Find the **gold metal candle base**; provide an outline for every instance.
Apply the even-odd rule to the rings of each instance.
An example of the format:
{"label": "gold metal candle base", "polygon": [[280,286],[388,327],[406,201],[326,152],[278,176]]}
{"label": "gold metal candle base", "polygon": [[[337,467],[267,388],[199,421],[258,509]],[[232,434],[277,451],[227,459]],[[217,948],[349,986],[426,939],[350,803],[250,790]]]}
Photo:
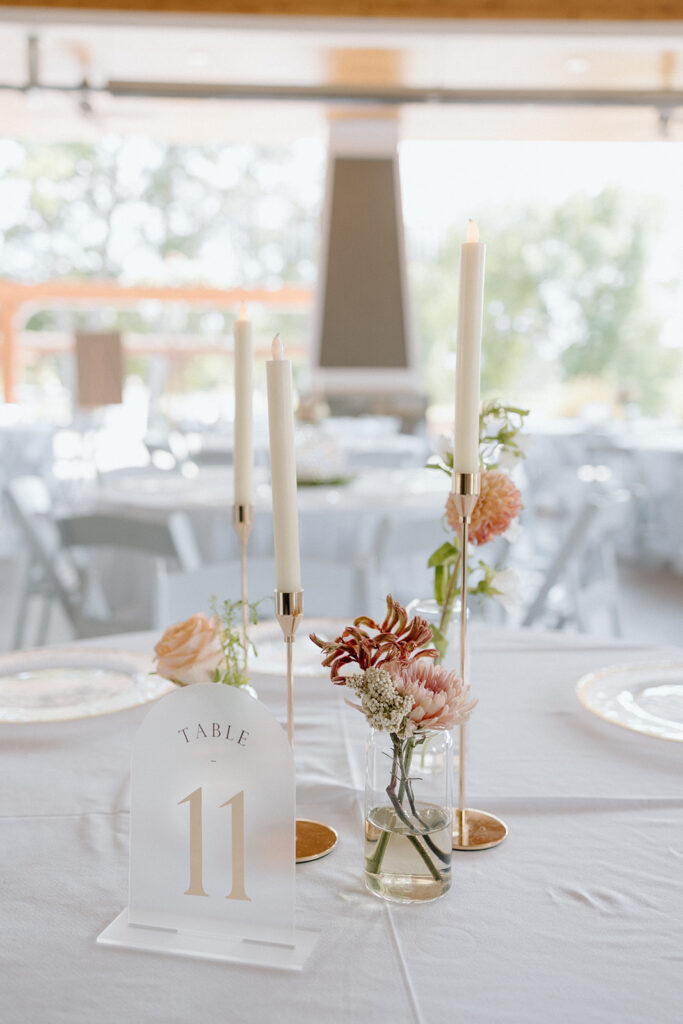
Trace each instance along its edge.
{"label": "gold metal candle base", "polygon": [[[275,608],[276,618],[282,630],[287,650],[287,730],[290,744],[294,749],[293,676],[293,646],[298,625],[303,613],[303,591],[288,592],[275,590]],[[307,819],[296,819],[296,864],[320,859],[332,851],[338,842],[338,834],[334,829],[320,822]]]}
{"label": "gold metal candle base", "polygon": [[282,630],[287,652],[287,666],[286,670],[287,686],[287,729],[288,737],[291,747],[294,747],[293,685],[293,645],[298,624],[303,614],[303,590],[292,592],[280,591],[275,589],[275,610],[276,618]]}
{"label": "gold metal candle base", "polygon": [[330,853],[338,843],[338,834],[333,828],[319,822],[308,819],[296,819],[296,864],[320,859]]}
{"label": "gold metal candle base", "polygon": [[452,849],[460,851],[468,851],[489,849],[498,845],[504,840],[508,833],[507,827],[503,821],[488,812],[475,809],[465,808],[464,810],[454,809],[453,814]]}
{"label": "gold metal candle base", "polygon": [[[465,793],[466,785],[466,724],[460,725],[459,790],[458,808],[453,810],[452,846],[453,850],[470,851],[489,849],[496,846],[504,840],[508,833],[506,824],[490,813],[466,807]],[[480,493],[481,474],[454,472],[452,479],[452,498],[461,521],[462,539],[461,569],[460,674],[463,685],[468,678],[467,618],[468,554],[469,524]]]}

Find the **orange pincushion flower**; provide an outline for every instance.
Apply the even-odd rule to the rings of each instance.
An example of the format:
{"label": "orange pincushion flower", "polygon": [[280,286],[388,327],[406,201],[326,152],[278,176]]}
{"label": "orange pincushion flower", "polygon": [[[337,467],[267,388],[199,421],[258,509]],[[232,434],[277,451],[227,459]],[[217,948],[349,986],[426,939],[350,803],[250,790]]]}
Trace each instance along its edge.
{"label": "orange pincushion flower", "polygon": [[[476,545],[485,544],[508,529],[512,521],[518,516],[522,506],[521,494],[507,473],[493,469],[483,471],[481,475],[481,491],[473,512],[469,530],[469,538]],[[460,520],[452,497],[450,494],[446,506],[446,515],[448,523],[457,534],[461,533]]]}

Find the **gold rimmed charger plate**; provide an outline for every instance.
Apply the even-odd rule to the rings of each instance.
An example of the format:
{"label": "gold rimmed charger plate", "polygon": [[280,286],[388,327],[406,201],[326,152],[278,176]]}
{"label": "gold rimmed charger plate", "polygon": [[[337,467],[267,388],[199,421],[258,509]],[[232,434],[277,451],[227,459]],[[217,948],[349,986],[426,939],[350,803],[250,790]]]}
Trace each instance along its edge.
{"label": "gold rimmed charger plate", "polygon": [[646,663],[624,664],[609,667],[585,675],[578,682],[576,692],[580,703],[594,715],[616,726],[656,738],[679,742],[683,742],[683,661],[663,660]]}
{"label": "gold rimmed charger plate", "polygon": [[151,657],[140,652],[83,646],[71,648],[46,648],[33,651],[20,651],[0,656],[0,723],[26,724],[70,721],[108,714],[141,706],[159,698],[173,689],[173,684],[153,673]]}

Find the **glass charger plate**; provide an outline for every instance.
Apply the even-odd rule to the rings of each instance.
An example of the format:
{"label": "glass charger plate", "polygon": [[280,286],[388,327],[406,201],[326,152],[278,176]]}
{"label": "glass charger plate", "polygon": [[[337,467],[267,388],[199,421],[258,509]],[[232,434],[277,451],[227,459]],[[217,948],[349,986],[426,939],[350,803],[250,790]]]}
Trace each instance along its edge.
{"label": "glass charger plate", "polygon": [[69,649],[61,648],[14,652],[0,657],[0,723],[32,723],[65,721],[102,715],[143,705],[173,690],[173,684],[153,674],[151,657],[141,653],[122,650],[85,647]]}
{"label": "glass charger plate", "polygon": [[658,738],[683,742],[683,662],[662,661],[650,663],[614,666],[584,676],[577,685],[578,700],[592,713],[615,725]]}
{"label": "glass charger plate", "polygon": [[[348,624],[345,620],[328,618],[303,618],[297,629],[293,652],[294,674],[304,677],[327,677],[330,671],[321,666],[322,651],[309,640],[309,633],[314,633],[324,639],[335,639]],[[286,671],[286,653],[282,630],[276,621],[264,621],[251,628],[249,635],[257,649],[257,656],[250,659],[250,666],[255,674],[284,676]]]}

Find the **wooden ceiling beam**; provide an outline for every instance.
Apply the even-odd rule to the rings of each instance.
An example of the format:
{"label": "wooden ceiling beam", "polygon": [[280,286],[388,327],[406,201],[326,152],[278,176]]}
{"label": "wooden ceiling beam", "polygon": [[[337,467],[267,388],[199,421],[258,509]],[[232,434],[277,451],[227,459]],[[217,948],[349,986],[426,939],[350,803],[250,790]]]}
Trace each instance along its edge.
{"label": "wooden ceiling beam", "polygon": [[[190,13],[194,14],[281,17],[361,18],[507,20],[523,20],[632,22],[683,21],[683,0],[69,0],[39,0],[41,10],[96,11],[117,11],[168,14]],[[37,0],[0,0],[0,8],[35,9]]]}

